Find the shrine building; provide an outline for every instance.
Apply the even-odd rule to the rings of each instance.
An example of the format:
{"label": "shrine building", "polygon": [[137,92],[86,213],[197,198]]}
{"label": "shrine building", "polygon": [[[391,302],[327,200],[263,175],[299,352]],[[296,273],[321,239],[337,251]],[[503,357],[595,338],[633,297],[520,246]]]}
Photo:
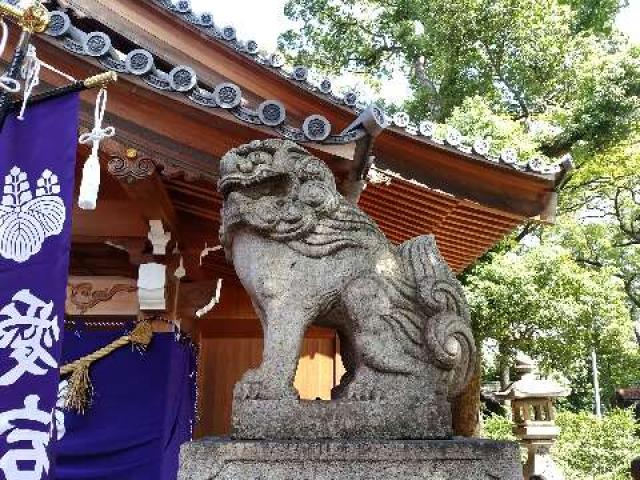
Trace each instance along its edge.
{"label": "shrine building", "polygon": [[[257,139],[284,138],[302,145],[331,166],[341,192],[374,219],[392,243],[399,244],[417,235],[434,234],[439,250],[454,272],[463,272],[494,245],[526,221],[553,222],[558,188],[567,173],[567,166],[548,167],[536,159],[518,159],[514,151],[495,152],[487,140],[465,138],[453,128],[443,130],[427,121],[417,125],[403,112],[388,117],[378,106],[364,102],[354,91],[335,92],[330,78],[315,78],[306,66],[288,66],[282,54],[265,52],[250,38],[237,38],[234,27],[216,24],[211,14],[195,14],[186,0],[56,0],[46,4],[52,16],[47,32],[33,39],[39,58],[79,80],[110,69],[118,74],[118,82],[108,86],[108,108],[103,124],[115,127],[116,135],[101,142],[100,157],[102,178],[96,211],[73,210],[71,262],[66,309],[66,334],[71,338],[81,325],[92,331],[108,331],[142,316],[151,320],[155,331],[189,336],[198,347],[198,397],[200,419],[195,436],[229,434],[233,386],[245,371],[261,362],[262,330],[252,305],[220,248],[218,234],[222,199],[216,188],[220,158],[230,149]],[[303,399],[327,399],[343,372],[337,336],[332,330],[309,329],[297,370],[296,387]],[[82,93],[81,132],[93,129],[94,92]],[[50,87],[62,87],[67,81],[50,71],[42,71],[42,82]],[[80,146],[77,158],[77,178],[91,148]],[[214,303],[218,280],[222,279],[218,304]],[[93,385],[98,396],[103,386]]]}

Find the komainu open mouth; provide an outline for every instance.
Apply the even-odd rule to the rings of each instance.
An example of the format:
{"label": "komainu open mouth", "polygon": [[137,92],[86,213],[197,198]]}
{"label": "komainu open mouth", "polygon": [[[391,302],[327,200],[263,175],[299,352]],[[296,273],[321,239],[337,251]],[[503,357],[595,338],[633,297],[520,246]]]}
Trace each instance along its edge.
{"label": "komainu open mouth", "polygon": [[290,185],[289,175],[267,171],[263,171],[255,175],[249,177],[245,176],[233,175],[226,176],[219,182],[219,190],[226,201],[230,193],[237,192],[246,197],[256,200],[262,197],[269,196],[285,196],[289,193]]}

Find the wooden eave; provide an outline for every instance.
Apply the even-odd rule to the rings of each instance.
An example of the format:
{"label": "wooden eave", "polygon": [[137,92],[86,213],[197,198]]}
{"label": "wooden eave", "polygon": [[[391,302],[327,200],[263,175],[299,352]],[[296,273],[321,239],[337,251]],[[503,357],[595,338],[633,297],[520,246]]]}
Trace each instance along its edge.
{"label": "wooden eave", "polygon": [[[118,83],[109,87],[109,107],[105,121],[116,127],[120,139],[131,147],[146,152],[163,167],[172,164],[174,168],[183,169],[192,175],[217,178],[218,161],[229,149],[256,139],[265,139],[275,136],[267,127],[242,122],[222,109],[210,110],[187,100],[184,96],[154,89],[135,76],[121,76]],[[93,58],[77,56],[60,49],[59,45],[47,37],[40,36],[35,41],[39,57],[76,78],[86,78],[102,70],[100,66]],[[338,171],[347,171],[356,145],[330,145],[308,144],[309,148]],[[85,127],[90,128],[93,112],[93,94],[89,92],[83,94],[82,121]],[[56,86],[65,83],[58,76],[43,69],[42,76],[47,85]]]}
{"label": "wooden eave", "polygon": [[[288,115],[300,122],[309,114],[322,114],[330,120],[336,132],[350,125],[357,116],[355,112],[305,88],[302,83],[286,78],[273,70],[259,64],[248,56],[205,34],[195,25],[185,22],[152,0],[67,0],[68,4],[75,10],[94,19],[113,32],[126,32],[130,41],[172,64],[185,64],[194,68],[200,80],[214,84],[223,78],[238,85],[256,101],[275,98],[286,104]],[[524,217],[548,216],[553,207],[556,187],[561,175],[545,175],[520,171],[510,166],[495,163],[473,154],[467,154],[423,138],[411,135],[398,128],[388,128],[376,139],[373,152],[377,164],[437,189]]]}
{"label": "wooden eave", "polygon": [[462,155],[453,148],[445,145],[425,145],[425,141],[417,137],[408,135],[393,127],[384,131],[376,140],[373,151],[377,166],[394,171],[406,178],[415,180],[430,188],[443,191],[457,197],[474,201],[484,206],[524,218],[538,217],[552,221],[556,195],[555,189],[559,178],[532,173],[523,173],[509,166],[498,164],[472,154]]}

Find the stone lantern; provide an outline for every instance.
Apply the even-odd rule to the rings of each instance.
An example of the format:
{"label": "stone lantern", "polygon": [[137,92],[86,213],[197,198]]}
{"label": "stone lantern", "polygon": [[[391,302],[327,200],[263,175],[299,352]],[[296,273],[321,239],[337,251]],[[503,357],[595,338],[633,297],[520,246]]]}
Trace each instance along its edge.
{"label": "stone lantern", "polygon": [[509,386],[504,392],[500,392],[496,396],[505,400],[510,400],[514,425],[513,430],[514,434],[527,450],[527,462],[524,467],[524,480],[563,480],[563,475],[550,456],[549,451],[560,431],[559,427],[555,423],[554,399],[566,397],[571,391],[553,380],[539,378],[535,362],[528,356],[520,354],[517,359],[515,369],[520,378]]}

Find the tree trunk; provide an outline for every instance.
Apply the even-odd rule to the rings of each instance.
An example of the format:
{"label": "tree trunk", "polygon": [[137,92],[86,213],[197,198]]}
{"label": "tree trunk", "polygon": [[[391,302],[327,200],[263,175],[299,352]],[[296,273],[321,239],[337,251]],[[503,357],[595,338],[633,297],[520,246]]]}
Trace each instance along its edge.
{"label": "tree trunk", "polygon": [[452,403],[453,430],[455,436],[471,437],[479,435],[480,425],[480,417],[481,401],[480,397],[481,377],[481,354],[477,353],[476,360],[475,372],[468,386]]}
{"label": "tree trunk", "polygon": [[502,391],[506,390],[511,383],[510,374],[510,367],[512,360],[512,356],[509,351],[509,350],[500,345],[498,355],[498,364],[500,380],[501,388]]}

